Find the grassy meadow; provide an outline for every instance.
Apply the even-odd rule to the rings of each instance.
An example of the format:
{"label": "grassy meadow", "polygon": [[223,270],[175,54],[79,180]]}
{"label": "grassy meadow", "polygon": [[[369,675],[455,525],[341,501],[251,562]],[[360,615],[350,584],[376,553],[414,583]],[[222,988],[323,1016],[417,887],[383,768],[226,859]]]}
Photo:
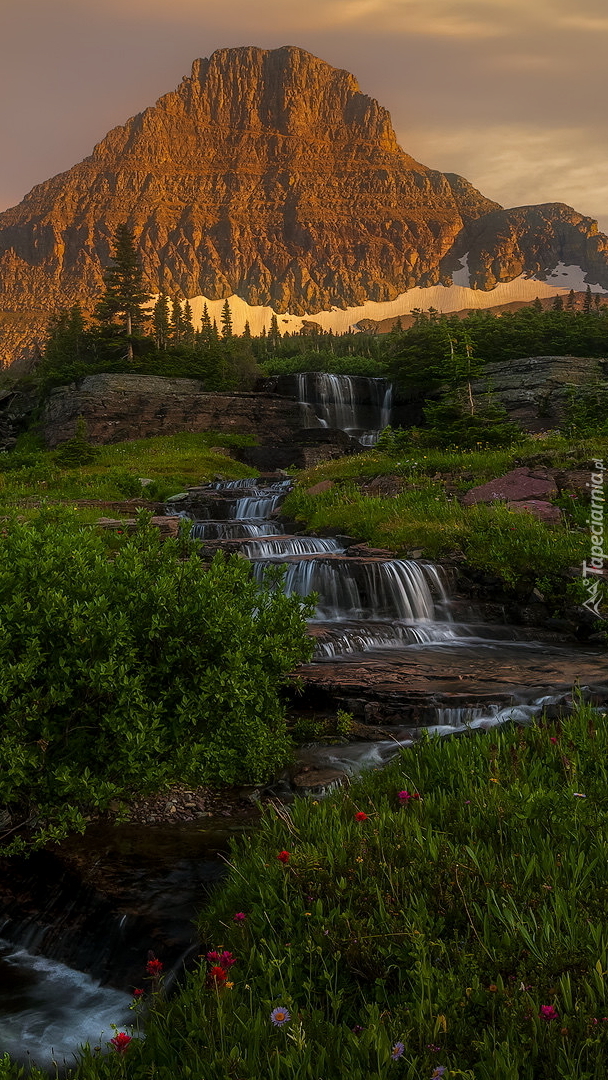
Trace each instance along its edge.
{"label": "grassy meadow", "polygon": [[[73,1075],[80,1080],[199,1078],[203,1080],[361,1080],[455,1078],[466,1080],[604,1080],[608,1055],[608,931],[605,918],[608,889],[608,731],[604,716],[580,705],[572,717],[456,738],[423,740],[384,770],[371,772],[324,801],[297,800],[291,808],[269,808],[254,834],[235,844],[229,877],[201,917],[202,957],[174,994],[165,998],[154,971],[147,977],[142,957],[142,997],[134,999],[134,1024],[141,1023],[144,1037],[87,1051]],[[24,1075],[7,1061],[0,1068],[2,1080]]]}

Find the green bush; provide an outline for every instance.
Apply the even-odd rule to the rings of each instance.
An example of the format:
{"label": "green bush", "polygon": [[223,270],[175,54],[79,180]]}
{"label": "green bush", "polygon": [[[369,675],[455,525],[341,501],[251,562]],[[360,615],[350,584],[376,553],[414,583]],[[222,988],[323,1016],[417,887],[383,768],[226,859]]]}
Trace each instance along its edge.
{"label": "green bush", "polygon": [[197,546],[186,539],[163,541],[144,514],[135,535],[121,538],[114,558],[109,557],[105,537],[92,529],[78,529],[71,513],[46,510],[30,523],[4,522],[0,558],[0,805],[12,805],[39,819],[35,831],[42,840],[55,823],[76,822],[78,809],[106,805],[111,798],[135,791],[150,790],[176,778],[193,782],[258,782],[268,778],[288,757],[289,747],[279,689],[288,671],[311,654],[300,599],[257,587],[246,560],[218,556],[208,570],[196,553]]}
{"label": "green bush", "polygon": [[310,372],[319,372],[345,375],[371,377],[384,377],[386,373],[386,365],[381,361],[368,356],[356,355],[339,356],[325,350],[320,352],[306,352],[288,357],[274,357],[263,361],[260,366],[266,375],[286,375]]}

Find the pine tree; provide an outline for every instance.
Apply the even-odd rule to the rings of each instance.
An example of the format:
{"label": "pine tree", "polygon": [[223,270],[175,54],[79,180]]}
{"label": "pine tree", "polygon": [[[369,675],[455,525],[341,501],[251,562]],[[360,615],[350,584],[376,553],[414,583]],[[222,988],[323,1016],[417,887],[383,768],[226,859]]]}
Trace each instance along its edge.
{"label": "pine tree", "polygon": [[532,309],[538,312],[543,312],[543,306],[541,301],[539,297],[537,296],[531,305]]}
{"label": "pine tree", "polygon": [[45,368],[56,371],[83,360],[83,337],[85,333],[85,322],[80,305],[74,305],[70,310],[61,312],[51,320],[48,339],[44,348],[44,360]]}
{"label": "pine tree", "polygon": [[564,303],[562,295],[558,293],[554,298],[552,306],[552,311],[563,311],[564,307]]}
{"label": "pine tree", "polygon": [[250,325],[248,320],[246,320],[245,323],[242,336],[246,341],[251,341],[251,334]]}
{"label": "pine tree", "polygon": [[576,296],[575,292],[572,288],[568,295],[568,299],[566,305],[567,309],[571,310],[575,309],[576,303]]}
{"label": "pine tree", "polygon": [[213,332],[211,320],[209,314],[207,303],[205,302],[203,307],[203,311],[201,319],[201,337],[202,341],[206,346],[210,345],[213,339]]}
{"label": "pine tree", "polygon": [[276,348],[281,339],[281,336],[278,324],[277,316],[273,313],[271,319],[269,335],[270,342],[273,349],[277,349]]}
{"label": "pine tree", "polygon": [[183,340],[188,345],[192,345],[194,342],[195,334],[193,320],[193,314],[191,306],[188,300],[186,300],[183,311],[182,319],[183,331]]}
{"label": "pine tree", "polygon": [[220,338],[216,319],[214,318],[212,323],[211,336],[211,340],[213,344],[219,342]]}
{"label": "pine tree", "polygon": [[170,321],[171,331],[171,339],[173,344],[178,344],[182,341],[184,329],[182,308],[179,300],[175,298],[172,302],[171,309],[171,317]]}
{"label": "pine tree", "polygon": [[127,224],[123,223],[117,227],[112,253],[113,265],[107,268],[104,273],[105,291],[96,308],[95,316],[99,321],[108,325],[113,324],[116,316],[122,316],[127,343],[127,359],[133,360],[132,334],[143,325],[144,314],[142,308],[151,298],[144,285],[140,258],[136,248],[134,234]]}
{"label": "pine tree", "polygon": [[170,324],[169,303],[167,295],[161,292],[157,300],[153,310],[153,326],[156,345],[159,350],[166,350],[170,334]]}
{"label": "pine tree", "polygon": [[592,307],[592,299],[593,301],[590,285],[587,285],[586,293],[583,304],[583,310],[585,314],[591,313]]}
{"label": "pine tree", "polygon": [[224,340],[232,338],[233,334],[233,327],[231,309],[227,298],[223,305],[221,313],[221,327],[222,325],[221,335]]}

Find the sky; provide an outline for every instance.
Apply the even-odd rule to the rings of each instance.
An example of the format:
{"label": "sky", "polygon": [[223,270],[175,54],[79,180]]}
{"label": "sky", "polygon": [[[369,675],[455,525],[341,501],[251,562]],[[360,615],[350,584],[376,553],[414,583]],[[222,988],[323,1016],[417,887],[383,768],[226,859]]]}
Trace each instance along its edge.
{"label": "sky", "polygon": [[286,44],[299,46],[356,75],[361,89],[389,109],[401,147],[426,165],[466,176],[487,196],[506,206],[560,200],[599,220],[601,229],[608,231],[608,124],[606,58],[608,47],[608,4],[603,0],[213,0],[0,0],[0,210],[17,203],[33,186],[80,161],[106,133],[177,86],[195,58],[209,56],[216,48],[243,45],[276,48]]}

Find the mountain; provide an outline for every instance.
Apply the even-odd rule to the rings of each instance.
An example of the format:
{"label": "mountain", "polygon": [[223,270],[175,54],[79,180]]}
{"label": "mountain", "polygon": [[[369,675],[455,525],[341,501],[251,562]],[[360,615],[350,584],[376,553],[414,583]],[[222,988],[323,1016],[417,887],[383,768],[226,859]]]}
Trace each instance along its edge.
{"label": "mountain", "polygon": [[153,106],[111,131],[82,163],[36,187],[17,206],[0,214],[0,327],[10,324],[12,348],[16,329],[10,313],[29,313],[32,326],[51,310],[79,301],[89,310],[98,296],[116,225],[127,220],[137,236],[150,289],[184,297],[218,300],[235,294],[248,303],[298,315],[393,301],[409,289],[451,285],[454,273],[460,282],[483,291],[523,275],[544,274],[561,263],[590,269],[598,286],[608,287],[608,241],[589,219],[560,204],[506,211],[479,193],[465,178],[427,168],[399,148],[388,112],[359,89],[356,79],[299,48],[288,46],[273,51],[250,47],[220,50],[194,63],[191,75]]}

